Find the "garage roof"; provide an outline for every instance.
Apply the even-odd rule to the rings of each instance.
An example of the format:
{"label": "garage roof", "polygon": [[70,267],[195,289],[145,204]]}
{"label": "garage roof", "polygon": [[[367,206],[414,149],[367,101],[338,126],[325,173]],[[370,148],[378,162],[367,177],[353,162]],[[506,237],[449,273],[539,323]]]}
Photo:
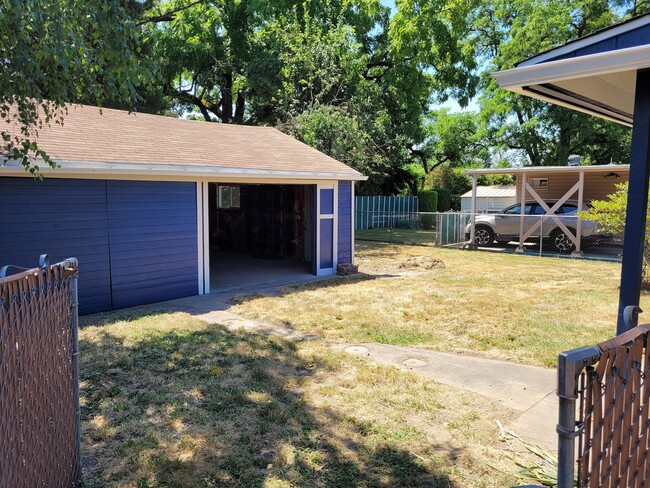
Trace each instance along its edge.
{"label": "garage roof", "polygon": [[[346,165],[273,128],[212,123],[110,109],[106,109],[85,105],[69,105],[62,125],[51,125],[38,131],[38,145],[62,167],[57,172],[79,172],[132,174],[202,176],[252,177],[357,180],[366,179],[362,174]],[[22,169],[15,163],[0,169],[0,174]],[[18,125],[9,128],[18,134],[19,129]],[[6,146],[0,149],[6,155]]]}
{"label": "garage roof", "polygon": [[516,68],[495,73],[495,77],[502,88],[628,125],[632,124],[636,86],[636,73],[638,69],[650,68],[650,14],[646,14],[579,39],[521,62]]}

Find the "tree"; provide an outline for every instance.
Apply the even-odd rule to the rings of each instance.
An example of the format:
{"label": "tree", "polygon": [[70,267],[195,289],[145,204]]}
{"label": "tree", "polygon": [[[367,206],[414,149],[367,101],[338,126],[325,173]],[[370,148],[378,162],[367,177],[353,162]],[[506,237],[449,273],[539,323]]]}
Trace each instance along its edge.
{"label": "tree", "polygon": [[490,159],[490,153],[481,133],[477,115],[473,112],[463,112],[451,113],[447,108],[433,113],[425,127],[426,137],[421,149],[424,156],[423,161],[424,169],[427,173],[443,164],[449,167],[468,167],[487,166]]}
{"label": "tree", "polygon": [[[628,183],[616,184],[616,191],[604,200],[593,200],[591,203],[591,209],[580,213],[580,218],[593,221],[598,224],[599,232],[622,236],[624,234],[628,194]],[[650,289],[650,271],[649,267],[650,253],[650,210],[647,214],[646,232],[644,243],[642,283],[645,289]]]}
{"label": "tree", "polygon": [[[147,39],[151,39],[153,57],[160,68],[158,81],[178,112],[189,113],[209,121],[275,126],[368,174],[371,180],[358,186],[359,192],[397,193],[405,189],[412,177],[406,166],[420,160],[417,148],[426,138],[423,121],[431,102],[452,95],[467,101],[473,95],[478,79],[472,74],[473,58],[465,40],[467,31],[466,15],[473,3],[446,0],[398,1],[396,15],[390,19],[390,10],[378,0],[291,1],[215,0],[196,3],[175,13],[172,18],[150,23],[145,28]],[[157,4],[153,11],[177,9],[183,2],[175,0]]]}
{"label": "tree", "polygon": [[530,0],[487,0],[476,12],[474,19],[474,42],[486,68],[482,78],[482,92],[480,99],[482,122],[486,128],[486,135],[492,146],[517,153],[520,163],[536,165],[566,165],[569,154],[579,154],[587,164],[603,164],[611,161],[626,163],[629,157],[630,130],[620,125],[554,105],[500,89],[490,72],[513,68],[517,62],[617,22],[620,18],[605,0],[556,0],[545,2]]}
{"label": "tree", "polygon": [[47,124],[64,122],[65,104],[91,98],[99,105],[108,100],[118,100],[130,107],[137,100],[138,66],[136,55],[138,34],[135,24],[124,8],[120,0],[69,0],[65,2],[50,0],[7,0],[0,5],[0,118],[11,127],[0,131],[8,153],[8,159],[18,160],[28,172],[40,177],[39,166],[32,158],[41,158],[53,168],[57,165],[36,143],[37,131]]}

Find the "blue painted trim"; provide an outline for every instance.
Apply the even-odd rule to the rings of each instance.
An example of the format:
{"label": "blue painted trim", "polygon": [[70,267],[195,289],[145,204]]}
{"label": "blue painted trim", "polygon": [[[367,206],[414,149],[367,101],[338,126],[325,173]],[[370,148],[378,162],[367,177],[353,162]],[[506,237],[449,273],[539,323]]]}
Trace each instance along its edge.
{"label": "blue painted trim", "polygon": [[650,44],[650,25],[646,25],[638,28],[601,41],[550,59],[545,62],[572,58],[582,56],[607,52]]}
{"label": "blue painted trim", "polygon": [[617,326],[617,334],[622,334],[625,330],[623,314],[625,307],[632,305],[639,305],[642,278],[643,260],[643,252],[645,237],[650,171],[650,93],[647,89],[650,84],[650,69],[637,72],[636,89],[629,181],[627,208],[623,252]]}
{"label": "blue painted trim", "polygon": [[351,182],[345,181],[338,182],[338,247],[337,251],[339,264],[353,263],[352,222],[353,203],[352,200],[352,186]]}

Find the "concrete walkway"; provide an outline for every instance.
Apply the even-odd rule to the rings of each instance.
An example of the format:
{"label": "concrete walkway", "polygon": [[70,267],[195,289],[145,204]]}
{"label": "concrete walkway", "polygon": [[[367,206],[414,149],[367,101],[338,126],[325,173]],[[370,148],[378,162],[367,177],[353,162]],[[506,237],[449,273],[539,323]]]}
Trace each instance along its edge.
{"label": "concrete walkway", "polygon": [[[555,370],[469,356],[438,352],[430,350],[370,343],[352,345],[346,344],[333,346],[349,353],[367,356],[378,362],[391,365],[428,377],[437,382],[477,393],[520,412],[516,420],[506,427],[526,440],[550,452],[557,452],[556,426],[557,420],[556,374]],[[244,290],[230,290],[226,292],[190,297],[134,308],[133,310],[159,310],[184,312],[207,322],[223,325],[233,330],[241,329],[253,332],[268,334],[298,341],[316,339],[315,335],[298,333],[290,327],[256,321],[240,316],[229,311],[235,296],[241,294]],[[246,289],[247,293],[274,293],[282,283],[267,283]]]}
{"label": "concrete walkway", "polygon": [[378,362],[395,366],[430,378],[436,382],[474,392],[520,412],[515,421],[506,427],[526,440],[550,452],[557,452],[557,441],[556,428],[558,412],[558,402],[556,394],[556,374],[555,370],[469,356],[446,353],[423,349],[372,343],[336,346],[348,353],[367,356]]}

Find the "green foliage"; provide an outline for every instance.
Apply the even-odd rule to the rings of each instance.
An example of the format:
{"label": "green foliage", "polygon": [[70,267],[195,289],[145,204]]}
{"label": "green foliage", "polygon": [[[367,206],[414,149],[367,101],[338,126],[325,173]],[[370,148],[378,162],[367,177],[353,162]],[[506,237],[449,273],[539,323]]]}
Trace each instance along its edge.
{"label": "green foliage", "polygon": [[[597,223],[600,232],[616,235],[621,235],[624,233],[628,194],[628,183],[621,183],[616,185],[616,191],[612,194],[608,196],[606,200],[595,200],[591,202],[592,208],[588,211],[580,212],[579,217],[586,220],[590,220]],[[644,244],[643,279],[643,284],[646,289],[650,287],[650,272],[648,265],[650,258],[650,211],[648,211],[646,219],[646,232]]]}
{"label": "green foliage", "polygon": [[8,157],[21,163],[25,169],[36,176],[40,176],[40,169],[33,158],[39,158],[54,168],[57,164],[37,146],[36,137],[38,130],[47,124],[61,124],[64,120],[66,103],[92,98],[99,105],[108,100],[118,100],[127,105],[132,105],[137,98],[138,73],[139,65],[135,55],[138,36],[136,27],[120,0],[103,0],[95,2],[72,0],[61,2],[50,0],[9,0],[0,4],[0,119],[16,129],[0,131],[0,135],[6,146]]}
{"label": "green foliage", "polygon": [[418,196],[419,202],[419,212],[438,212],[438,192],[434,190],[424,190],[419,192]]}
{"label": "green foliage", "polygon": [[446,212],[451,210],[452,202],[452,192],[447,189],[441,188],[436,188],[435,190],[438,195],[438,211],[442,212]]}
{"label": "green foliage", "polygon": [[[622,234],[624,231],[628,192],[628,183],[621,183],[616,185],[616,191],[612,194],[608,196],[606,200],[595,200],[591,202],[592,208],[588,211],[584,211],[580,213],[580,218],[593,221],[597,223],[600,230],[606,233],[615,234]],[[650,235],[646,235],[646,245],[648,244]],[[650,212],[647,217],[650,221]],[[648,229],[650,232],[650,225]]]}
{"label": "green foliage", "polygon": [[[449,190],[452,194],[461,195],[472,189],[472,184],[471,180],[465,173],[466,168],[450,168],[446,166],[442,166],[435,169],[427,175],[425,182],[425,187],[442,188]],[[498,174],[494,175],[481,175],[477,177],[477,185],[482,186],[509,185],[514,185],[517,181],[512,175],[506,174]]]}
{"label": "green foliage", "polygon": [[451,197],[451,210],[454,211],[460,211],[461,209],[461,195],[457,194],[453,194]]}
{"label": "green foliage", "polygon": [[434,188],[444,188],[448,190],[453,194],[461,195],[470,190],[472,186],[471,180],[465,173],[465,168],[451,168],[448,166],[439,166],[433,170],[426,176],[425,187]]}
{"label": "green foliage", "polygon": [[494,174],[490,175],[481,175],[477,176],[477,184],[480,186],[492,186],[503,185],[507,186],[516,184],[516,179],[513,175],[507,174]]}
{"label": "green foliage", "polygon": [[566,165],[569,154],[580,154],[588,164],[605,164],[611,161],[624,163],[629,161],[630,130],[620,125],[554,105],[500,89],[491,72],[512,68],[517,62],[608,26],[620,20],[620,5],[614,6],[603,0],[556,0],[545,2],[530,0],[487,0],[476,10],[474,20],[475,34],[474,41],[478,54],[486,59],[480,100],[482,124],[485,128],[486,140],[491,147],[524,164],[541,165]]}
{"label": "green foliage", "polygon": [[[438,192],[434,190],[423,190],[418,193],[419,205],[419,211],[427,213],[432,212],[438,212]],[[435,224],[435,215],[421,215],[421,225],[424,230],[428,230],[433,228]]]}
{"label": "green foliage", "polygon": [[463,112],[451,113],[447,108],[430,114],[425,126],[426,138],[421,150],[426,157],[424,166],[427,173],[443,164],[449,167],[460,167],[485,166],[489,163],[490,157],[489,149],[485,143],[479,122],[478,114],[471,112]]}

